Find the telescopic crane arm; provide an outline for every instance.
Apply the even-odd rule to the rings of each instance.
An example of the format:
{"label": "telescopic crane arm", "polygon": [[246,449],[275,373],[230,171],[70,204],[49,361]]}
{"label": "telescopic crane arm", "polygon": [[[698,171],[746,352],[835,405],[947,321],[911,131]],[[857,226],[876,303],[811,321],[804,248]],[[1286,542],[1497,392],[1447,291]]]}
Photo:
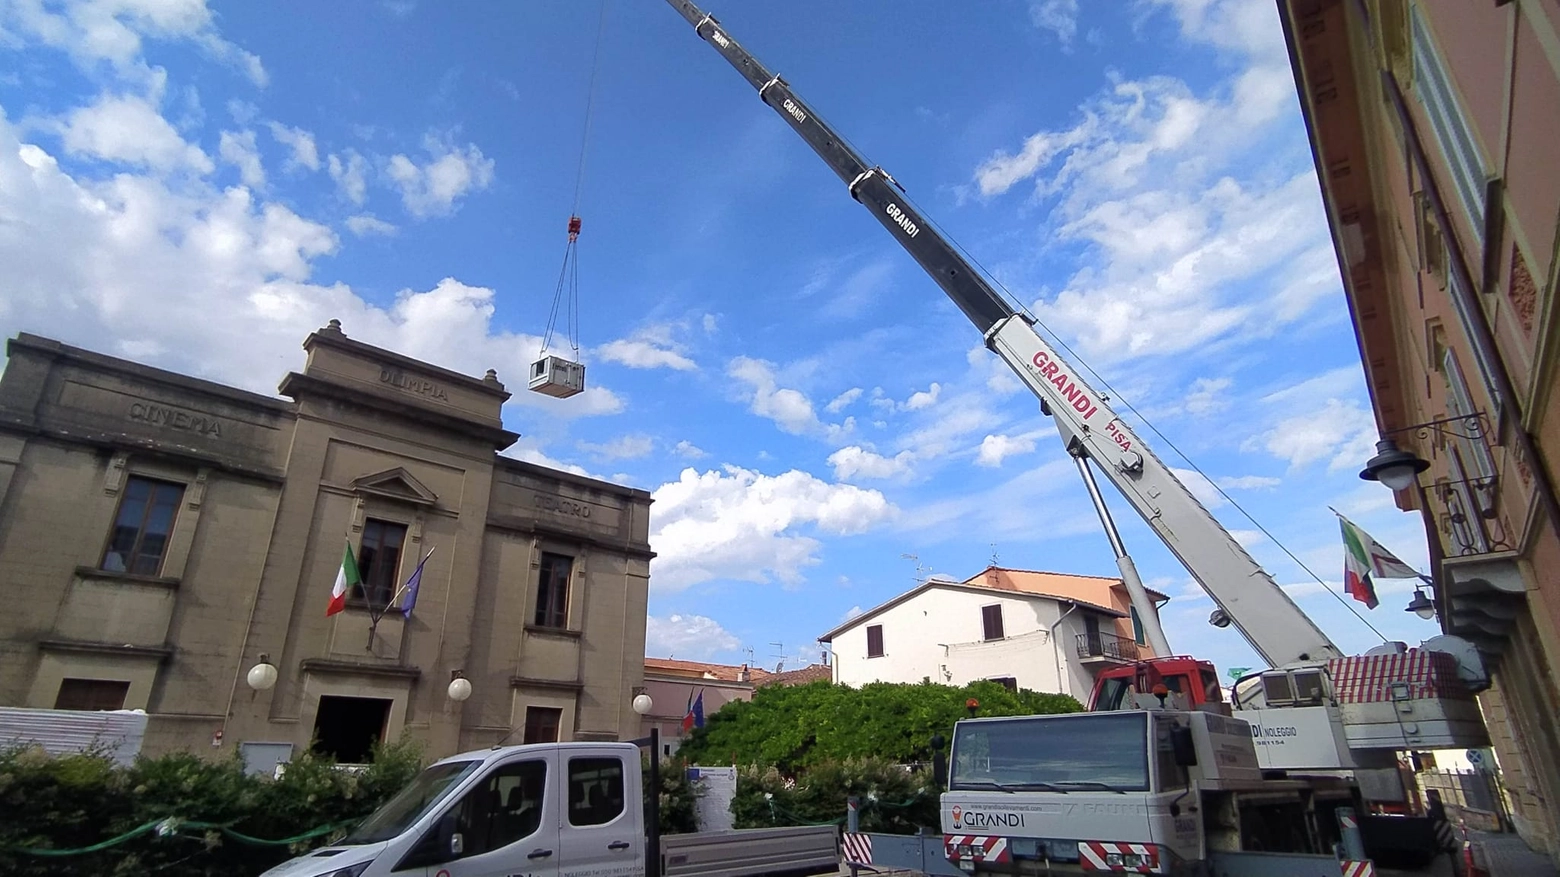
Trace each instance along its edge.
{"label": "telescopic crane arm", "polygon": [[[711,17],[689,0],[667,0],[758,92],[760,99],[776,111],[846,184],[851,196],[866,207],[983,334],[986,343],[1042,402],[1042,408],[1052,417],[1070,453],[1081,462],[1092,459],[1195,578],[1260,656],[1273,667],[1342,656],[1337,648],[1108,405],[991,285],[981,273],[904,198],[903,188],[880,167],[869,165],[780,78],[751,55]],[[1159,655],[1171,653],[1147,595],[1126,558],[1123,569],[1135,607]],[[1036,526],[1043,526],[1044,511],[1036,510]]]}

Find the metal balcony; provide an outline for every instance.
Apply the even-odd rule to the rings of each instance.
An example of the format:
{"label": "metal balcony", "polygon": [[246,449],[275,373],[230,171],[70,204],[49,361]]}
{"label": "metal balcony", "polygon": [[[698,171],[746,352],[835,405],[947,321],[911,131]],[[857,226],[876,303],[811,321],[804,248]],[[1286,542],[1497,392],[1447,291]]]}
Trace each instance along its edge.
{"label": "metal balcony", "polygon": [[1136,662],[1139,658],[1139,644],[1132,639],[1108,633],[1084,633],[1076,635],[1076,646],[1078,657],[1086,663],[1097,661],[1108,661],[1124,663]]}

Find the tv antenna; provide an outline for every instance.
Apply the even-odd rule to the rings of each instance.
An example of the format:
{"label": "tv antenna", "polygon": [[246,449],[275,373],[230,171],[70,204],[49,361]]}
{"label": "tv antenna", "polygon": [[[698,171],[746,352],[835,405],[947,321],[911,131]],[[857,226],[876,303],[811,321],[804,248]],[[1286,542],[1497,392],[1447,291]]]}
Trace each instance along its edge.
{"label": "tv antenna", "polygon": [[913,580],[918,584],[922,583],[925,579],[924,574],[926,567],[924,567],[918,555],[913,553],[903,553],[900,558],[910,560],[915,563],[915,572]]}

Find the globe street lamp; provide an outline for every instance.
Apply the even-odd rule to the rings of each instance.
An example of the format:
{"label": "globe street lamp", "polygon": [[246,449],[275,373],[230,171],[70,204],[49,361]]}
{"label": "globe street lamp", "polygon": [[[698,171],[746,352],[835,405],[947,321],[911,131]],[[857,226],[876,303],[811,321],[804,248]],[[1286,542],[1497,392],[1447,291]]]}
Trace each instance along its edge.
{"label": "globe street lamp", "polygon": [[1358,476],[1365,480],[1378,481],[1394,491],[1401,491],[1413,485],[1418,475],[1430,467],[1430,463],[1410,452],[1400,449],[1391,438],[1379,440],[1376,447],[1377,454],[1369,460]]}
{"label": "globe street lamp", "polygon": [[261,654],[258,663],[249,670],[246,677],[247,684],[255,691],[262,691],[271,689],[277,682],[279,674],[277,668],[269,662],[268,654]]}
{"label": "globe street lamp", "polygon": [[450,700],[457,703],[465,702],[472,694],[472,686],[470,682],[463,674],[462,670],[456,669],[451,672],[451,680],[447,688],[447,695]]}
{"label": "globe street lamp", "polygon": [[[660,778],[659,761],[660,749],[658,724],[652,719],[649,737],[650,750],[649,783],[650,789],[646,803],[646,820],[647,824],[646,841],[646,877],[660,877],[659,826],[659,814]],[[641,689],[632,700],[632,708],[639,716],[648,717],[653,707],[653,699]]]}

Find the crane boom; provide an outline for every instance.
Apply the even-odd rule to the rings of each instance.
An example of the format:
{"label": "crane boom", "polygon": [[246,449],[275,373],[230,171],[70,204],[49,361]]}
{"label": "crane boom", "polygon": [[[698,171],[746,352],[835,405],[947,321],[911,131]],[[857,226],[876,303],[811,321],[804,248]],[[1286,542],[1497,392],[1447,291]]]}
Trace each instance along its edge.
{"label": "crane boom", "polygon": [[[780,78],[745,50],[717,21],[689,0],[667,0],[757,91],[759,95],[820,157],[845,183],[851,196],[866,207],[983,334],[985,342],[1044,404],[1074,457],[1094,461],[1265,661],[1274,666],[1339,657],[1341,652],[1109,406],[1035,330],[1031,322],[994,290],[981,273],[903,197],[903,188],[880,167],[869,165]],[[1157,617],[1141,588],[1129,587],[1144,625],[1155,625]]]}

